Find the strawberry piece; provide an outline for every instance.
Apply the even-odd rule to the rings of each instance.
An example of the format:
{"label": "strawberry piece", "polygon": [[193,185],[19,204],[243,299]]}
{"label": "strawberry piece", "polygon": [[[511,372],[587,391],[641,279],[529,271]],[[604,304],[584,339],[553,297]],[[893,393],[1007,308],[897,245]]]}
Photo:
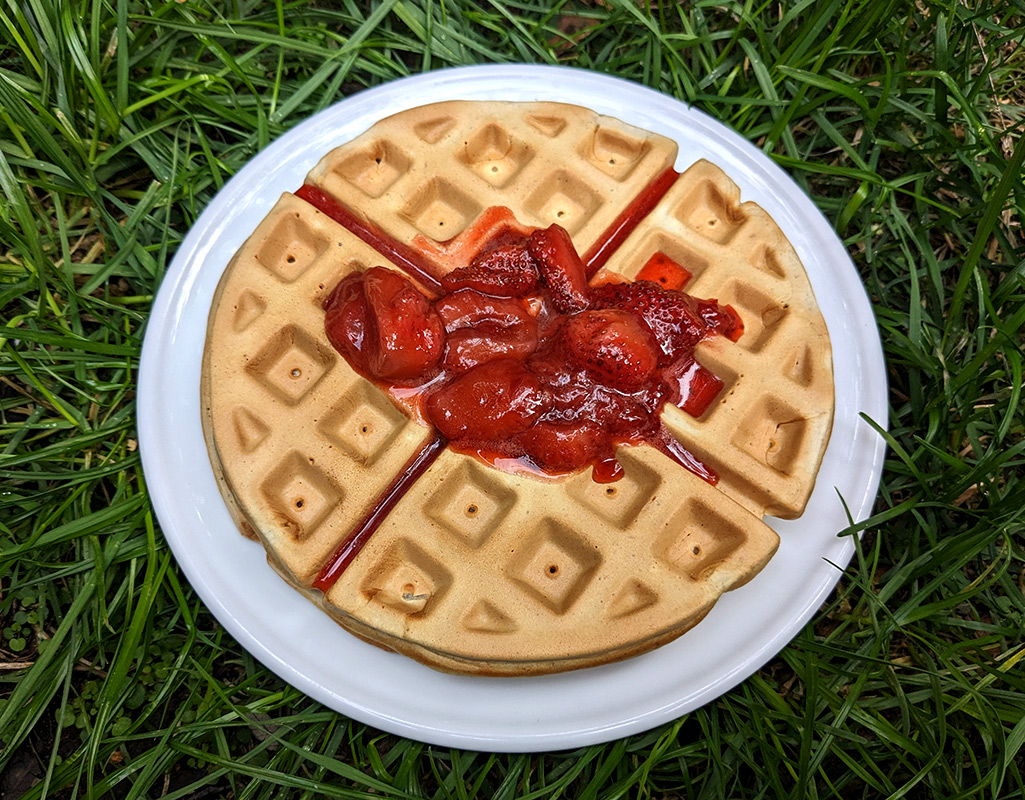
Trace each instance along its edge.
{"label": "strawberry piece", "polygon": [[507,328],[489,320],[472,328],[459,329],[446,337],[446,347],[442,362],[443,368],[450,373],[458,374],[491,360],[508,357],[522,359],[527,358],[536,346],[536,327],[533,335],[526,327]]}
{"label": "strawberry piece", "polygon": [[395,382],[419,382],[436,368],[444,348],[444,333],[442,321],[425,296],[403,275],[382,267],[374,267],[363,272],[347,275],[335,288],[325,302],[325,329],[329,340],[358,371],[372,379]]}
{"label": "strawberry piece", "polygon": [[579,470],[595,461],[604,454],[611,454],[611,446],[601,428],[596,422],[585,419],[568,423],[549,421],[540,421],[518,436],[518,442],[532,462],[544,471],[567,472]]}
{"label": "strawberry piece", "polygon": [[425,405],[426,416],[435,426],[441,435],[457,443],[487,443],[510,439],[528,428],[543,410],[546,398],[537,378],[527,371],[519,359],[503,358],[489,361],[473,368],[445,384],[427,398]]}
{"label": "strawberry piece", "polygon": [[527,247],[524,239],[517,242],[501,245],[479,253],[468,266],[455,269],[442,278],[442,286],[449,292],[469,288],[497,297],[526,297],[535,290],[538,280],[538,268],[534,258]]}
{"label": "strawberry piece", "polygon": [[650,382],[643,390],[630,394],[599,392],[596,399],[601,403],[600,409],[597,413],[603,421],[603,426],[612,437],[618,441],[635,443],[647,438],[655,429],[659,420],[658,413],[670,393],[660,379]]}
{"label": "strawberry piece", "polygon": [[556,310],[565,314],[575,313],[588,308],[588,288],[586,268],[576,251],[569,235],[561,226],[554,224],[548,228],[536,230],[529,236],[527,244],[531,254],[535,257],[541,277],[548,290]]}
{"label": "strawberry piece", "polygon": [[669,363],[687,352],[713,329],[699,307],[699,301],[683,292],[667,290],[649,281],[637,281],[632,283],[608,284],[593,288],[591,296],[595,308],[616,308],[633,312],[642,319],[654,336],[665,357],[662,363]]}
{"label": "strawberry piece", "polygon": [[691,272],[662,252],[655,252],[636,275],[636,280],[644,280],[653,282],[665,289],[674,290],[681,290],[692,276]]}
{"label": "strawberry piece", "polygon": [[698,301],[698,313],[705,321],[709,328],[721,334],[733,342],[738,341],[744,330],[743,320],[732,306],[722,306],[714,299]]}
{"label": "strawberry piece", "polygon": [[651,333],[635,314],[617,308],[582,312],[568,319],[562,329],[561,334],[568,357],[588,371],[593,378],[606,385],[624,392],[633,392],[648,382],[658,365],[657,345]]}
{"label": "strawberry piece", "polygon": [[525,359],[533,353],[538,343],[538,327],[536,319],[530,315],[521,301],[510,298],[496,298],[472,289],[463,289],[436,300],[435,307],[444,324],[447,335],[442,365],[447,371],[464,372],[486,361],[506,356]]}
{"label": "strawberry piece", "polygon": [[456,330],[476,326],[488,320],[493,320],[504,326],[533,323],[536,328],[536,320],[530,314],[522,301],[514,298],[500,298],[472,289],[461,289],[438,299],[434,306],[444,324],[446,332],[450,333]]}
{"label": "strawberry piece", "polygon": [[323,303],[325,314],[325,332],[331,344],[357,369],[364,374],[368,371],[363,352],[363,344],[366,339],[367,328],[372,322],[362,282],[358,274],[351,274],[338,283]]}

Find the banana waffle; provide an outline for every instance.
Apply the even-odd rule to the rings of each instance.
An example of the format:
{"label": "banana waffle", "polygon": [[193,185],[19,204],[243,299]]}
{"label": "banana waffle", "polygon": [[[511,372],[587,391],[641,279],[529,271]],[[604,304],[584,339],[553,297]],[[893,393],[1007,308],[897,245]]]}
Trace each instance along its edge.
{"label": "banana waffle", "polygon": [[[700,161],[675,178],[676,145],[668,139],[574,106],[546,103],[452,102],[419,108],[390,117],[326,156],[312,171],[302,192],[283,195],[229,264],[212,303],[202,375],[204,430],[216,476],[230,511],[242,532],[262,542],[276,571],[355,635],[443,670],[480,675],[533,675],[602,664],[644,652],[682,635],[708,612],[721,594],[750,580],[771,559],[779,539],[762,517],[802,514],[832,427],[833,391],[829,338],[803,267],[779,228],[714,165]],[[502,206],[527,229],[560,224],[603,281],[635,278],[656,253],[691,273],[686,292],[733,306],[745,327],[736,343],[718,335],[698,343],[695,356],[726,384],[713,403],[697,417],[666,404],[661,420],[674,437],[721,476],[714,486],[647,445],[619,448],[622,479],[598,484],[584,471],[554,481],[503,471],[447,448],[401,493],[333,584],[316,583],[349,535],[433,437],[421,419],[353,369],[325,337],[323,303],[342,278],[378,266],[408,271],[408,254],[435,271],[458,267],[477,219]],[[351,224],[343,225],[308,200],[311,187],[347,211]]]}

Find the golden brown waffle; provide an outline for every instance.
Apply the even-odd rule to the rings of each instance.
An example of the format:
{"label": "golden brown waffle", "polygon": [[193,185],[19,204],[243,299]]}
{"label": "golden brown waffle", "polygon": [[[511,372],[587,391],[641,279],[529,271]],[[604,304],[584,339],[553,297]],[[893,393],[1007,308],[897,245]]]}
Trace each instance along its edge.
{"label": "golden brown waffle", "polygon": [[[762,515],[798,516],[804,508],[828,439],[833,399],[829,339],[801,263],[777,227],[760,208],[740,201],[735,185],[712,164],[699,163],[686,172],[607,264],[631,278],[652,253],[662,251],[694,273],[688,292],[735,305],[746,331],[737,344],[718,337],[700,344],[697,357],[727,382],[719,400],[698,420],[670,406],[663,415],[673,433],[724,477],[714,488],[646,445],[618,451],[626,476],[615,484],[596,484],[586,472],[559,482],[510,475],[446,450],[396,506],[326,596],[310,587],[317,573],[393,477],[431,435],[352,369],[325,339],[321,301],[346,273],[376,265],[395,266],[313,206],[289,193],[283,196],[228,265],[212,306],[202,376],[204,429],[221,490],[241,530],[262,540],[274,568],[354,634],[444,670],[487,675],[541,674],[614,661],[673,640],[700,620],[723,592],[745,583],[767,563],[779,541]],[[403,242],[443,241],[468,226],[488,206],[507,205],[525,225],[564,224],[584,252],[643,188],[674,162],[674,143],[583,109],[558,104],[446,103],[398,114],[326,156],[309,179]]]}

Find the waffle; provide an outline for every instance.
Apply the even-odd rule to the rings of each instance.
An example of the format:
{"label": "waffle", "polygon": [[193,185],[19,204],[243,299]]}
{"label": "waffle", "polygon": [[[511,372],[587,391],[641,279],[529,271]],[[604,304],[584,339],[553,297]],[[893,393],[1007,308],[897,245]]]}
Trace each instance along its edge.
{"label": "waffle", "polygon": [[[399,500],[333,586],[324,593],[312,587],[317,574],[409,460],[431,439],[431,432],[347,364],[325,339],[321,303],[344,275],[378,265],[400,267],[305,200],[286,192],[233,258],[217,289],[210,316],[202,373],[203,423],[214,471],[231,514],[242,532],[264,543],[271,566],[354,635],[442,670],[476,675],[536,675],[601,664],[642,653],[677,638],[703,618],[722,594],[747,582],[769,561],[780,541],[763,516],[800,516],[812,489],[832,424],[833,390],[829,338],[803,267],[790,244],[763,209],[741,201],[736,185],[715,165],[699,161],[687,169],[613,252],[603,269],[633,278],[653,253],[663,253],[692,272],[687,293],[733,305],[745,323],[738,343],[717,337],[699,343],[696,358],[726,382],[717,400],[699,419],[666,405],[662,420],[675,437],[722,476],[714,487],[646,445],[618,449],[625,476],[614,484],[597,484],[586,471],[554,482],[500,471],[468,456],[446,449]],[[506,207],[527,227],[564,226],[580,253],[596,250],[624,210],[673,164],[678,151],[673,141],[574,106],[546,103],[450,102],[401,112],[326,155],[306,180],[395,241],[429,255],[431,262],[450,270],[461,239],[488,208]]]}

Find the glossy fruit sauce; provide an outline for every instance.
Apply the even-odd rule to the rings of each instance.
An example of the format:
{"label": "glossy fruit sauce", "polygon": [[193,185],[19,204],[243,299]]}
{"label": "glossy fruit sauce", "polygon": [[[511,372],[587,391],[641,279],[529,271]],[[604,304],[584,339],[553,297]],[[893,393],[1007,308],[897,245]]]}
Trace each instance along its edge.
{"label": "glossy fruit sauce", "polygon": [[474,255],[437,280],[440,291],[431,298],[404,274],[379,266],[343,278],[324,303],[326,333],[331,343],[360,374],[380,386],[456,450],[473,455],[501,469],[557,477],[591,467],[595,482],[612,482],[623,476],[615,451],[619,445],[652,444],[709,482],[717,481],[714,471],[685,453],[662,428],[660,413],[668,401],[699,417],[723,388],[722,381],[695,360],[694,346],[712,334],[738,339],[743,327],[735,311],[712,300],[697,300],[681,290],[690,274],[662,254],[655,254],[636,281],[588,280],[587,270],[565,230],[557,225],[532,231],[492,214],[487,238],[479,241]]}

